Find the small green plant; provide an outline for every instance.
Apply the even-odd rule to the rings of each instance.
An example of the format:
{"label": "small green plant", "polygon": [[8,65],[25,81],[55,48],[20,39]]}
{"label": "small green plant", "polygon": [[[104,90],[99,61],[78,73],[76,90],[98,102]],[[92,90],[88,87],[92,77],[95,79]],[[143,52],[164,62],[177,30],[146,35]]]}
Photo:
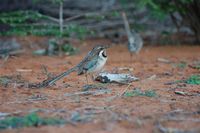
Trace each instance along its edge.
{"label": "small green plant", "polygon": [[0,76],[0,86],[4,86],[5,87],[12,83],[20,83],[24,82],[24,79],[19,75],[15,75],[9,76],[4,75]]}
{"label": "small green plant", "polygon": [[200,70],[200,64],[196,64],[198,65],[194,66],[194,68]]}
{"label": "small green plant", "polygon": [[0,79],[0,85],[4,86],[8,85],[11,81],[11,79],[7,76],[1,76]]}
{"label": "small green plant", "polygon": [[65,44],[62,46],[62,50],[65,54],[69,55],[73,55],[77,53],[78,49],[74,47],[70,44]]}
{"label": "small green plant", "polygon": [[2,13],[0,15],[0,23],[9,24],[12,26],[15,26],[17,24],[24,24],[28,22],[35,22],[41,19],[47,18],[45,16],[38,13],[39,12],[31,11],[12,11],[14,12],[10,12]]}
{"label": "small green plant", "polygon": [[137,88],[138,89],[133,89],[135,90],[125,92],[124,95],[126,97],[140,96],[154,97],[157,96],[156,92],[153,90],[147,90],[143,92],[139,89]]}
{"label": "small green plant", "polygon": [[33,127],[31,126],[36,127],[42,125],[56,125],[65,124],[66,122],[65,120],[56,118],[42,118],[35,113],[31,113],[23,117],[9,117],[5,119],[1,120],[0,121],[0,130],[6,129],[9,128],[16,128],[29,127]]}
{"label": "small green plant", "polygon": [[183,61],[181,61],[177,63],[173,63],[172,66],[175,68],[184,69],[188,66],[187,62]]}
{"label": "small green plant", "polygon": [[187,63],[183,61],[182,61],[176,65],[178,68],[183,69],[187,67]]}
{"label": "small green plant", "polygon": [[193,68],[199,70],[200,70],[200,62],[196,62],[193,64],[189,66]]}
{"label": "small green plant", "polygon": [[200,75],[193,75],[191,76],[185,81],[187,84],[200,85]]}
{"label": "small green plant", "polygon": [[33,54],[38,55],[50,55],[48,56],[55,55],[59,55],[63,53],[64,54],[69,55],[73,55],[77,53],[78,51],[78,49],[74,47],[69,43],[60,43],[63,41],[60,41],[60,38],[52,38],[54,39],[50,39],[48,43],[48,48],[46,49],[40,49],[33,52]]}

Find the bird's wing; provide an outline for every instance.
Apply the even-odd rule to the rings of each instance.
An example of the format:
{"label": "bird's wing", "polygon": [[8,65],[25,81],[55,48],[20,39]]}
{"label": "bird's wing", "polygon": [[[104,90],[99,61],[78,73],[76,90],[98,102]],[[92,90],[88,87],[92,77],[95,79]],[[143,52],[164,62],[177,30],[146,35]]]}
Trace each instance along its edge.
{"label": "bird's wing", "polygon": [[98,54],[98,51],[92,51],[88,52],[88,53],[85,57],[77,66],[82,66],[80,65],[84,64],[84,62],[86,62],[90,60],[96,55]]}
{"label": "bird's wing", "polygon": [[93,58],[91,58],[91,60],[84,63],[83,68],[83,69],[87,70],[92,68],[93,67],[97,64],[98,56],[97,54],[97,56],[93,56]]}
{"label": "bird's wing", "polygon": [[96,65],[98,58],[98,54],[95,54],[94,53],[90,54],[87,58],[83,58],[85,59],[80,63],[78,69],[79,67],[78,73],[79,75],[84,73],[88,70],[93,68],[91,67],[95,67],[93,66]]}

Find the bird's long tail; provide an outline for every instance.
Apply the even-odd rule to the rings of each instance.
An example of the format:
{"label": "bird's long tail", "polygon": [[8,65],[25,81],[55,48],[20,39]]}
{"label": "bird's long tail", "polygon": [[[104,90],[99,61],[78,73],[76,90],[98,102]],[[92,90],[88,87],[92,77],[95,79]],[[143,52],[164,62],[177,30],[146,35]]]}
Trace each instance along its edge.
{"label": "bird's long tail", "polygon": [[62,73],[57,76],[50,79],[44,80],[40,85],[40,87],[45,87],[53,85],[55,82],[66,76],[71,73],[71,72],[76,71],[77,67],[74,67],[70,69],[69,70]]}

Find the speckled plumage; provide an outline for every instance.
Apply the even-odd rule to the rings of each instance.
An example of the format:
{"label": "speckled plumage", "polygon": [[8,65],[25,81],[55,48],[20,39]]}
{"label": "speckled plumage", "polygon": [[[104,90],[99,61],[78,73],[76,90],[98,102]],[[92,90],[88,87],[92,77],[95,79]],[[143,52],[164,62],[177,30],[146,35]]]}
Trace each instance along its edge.
{"label": "speckled plumage", "polygon": [[128,49],[131,53],[135,53],[138,54],[139,53],[143,46],[143,41],[139,34],[134,31],[131,32],[131,36],[132,37],[128,38]]}
{"label": "speckled plumage", "polygon": [[72,72],[76,71],[78,75],[85,74],[98,71],[104,66],[107,60],[106,51],[106,49],[107,47],[101,45],[97,45],[99,46],[94,47],[85,57],[79,64],[72,68],[67,71],[64,72],[57,76],[52,78],[53,79],[46,80],[41,83],[40,87],[44,87],[49,86],[53,84],[60,79],[66,76]]}

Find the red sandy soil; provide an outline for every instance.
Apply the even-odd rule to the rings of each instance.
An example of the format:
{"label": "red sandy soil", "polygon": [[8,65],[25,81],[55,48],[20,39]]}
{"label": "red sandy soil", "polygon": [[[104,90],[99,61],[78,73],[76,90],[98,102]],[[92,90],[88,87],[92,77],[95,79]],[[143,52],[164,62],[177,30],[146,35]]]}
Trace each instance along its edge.
{"label": "red sandy soil", "polygon": [[[67,133],[65,132],[73,133],[77,132],[86,133],[91,133],[95,132],[100,133],[108,132],[119,133],[148,133],[153,132],[157,133],[161,132],[159,126],[161,126],[166,130],[173,128],[185,131],[195,131],[200,132],[200,86],[183,83],[177,83],[166,85],[166,83],[185,79],[194,74],[200,74],[199,70],[188,67],[193,63],[200,60],[200,46],[148,46],[144,47],[138,56],[134,56],[130,63],[130,56],[125,45],[115,45],[107,50],[108,60],[105,66],[104,70],[111,72],[115,68],[119,68],[126,67],[133,68],[132,74],[141,79],[138,81],[132,82],[130,87],[127,89],[128,85],[110,84],[105,84],[105,87],[112,91],[111,93],[94,96],[95,95],[65,96],[66,93],[73,93],[82,91],[82,87],[86,84],[85,75],[77,76],[75,72],[57,82],[55,86],[42,89],[31,89],[17,86],[13,83],[7,87],[0,86],[0,112],[10,112],[8,113],[19,112],[16,114],[22,116],[34,109],[45,109],[50,111],[38,112],[40,116],[57,117],[69,120],[71,113],[77,111],[83,116],[88,113],[92,114],[92,118],[88,121],[78,122],[74,124],[67,124],[60,126],[45,126],[15,129],[11,129],[3,130],[2,132],[21,132],[25,133],[29,132],[46,133]],[[45,65],[48,71],[56,75],[75,66],[95,44],[102,43],[111,43],[108,41],[95,40],[91,41],[79,42],[78,41],[81,53],[77,55],[60,57],[56,56],[51,57],[47,56],[33,56],[28,45],[23,46],[30,51],[18,56],[10,57],[0,69],[1,76],[5,75],[12,76],[20,75],[25,80],[31,82],[40,82],[47,78],[40,66]],[[134,88],[139,88],[143,91],[148,90],[153,90],[157,93],[156,97],[137,96],[129,97],[120,96],[113,98],[115,96],[122,93],[125,90],[131,90]],[[177,65],[182,61],[188,63],[183,69]],[[181,95],[175,94],[175,91],[183,91],[189,95]],[[171,63],[160,62],[158,58],[168,59]],[[36,100],[30,99],[33,97],[44,97],[47,99]],[[19,72],[18,69],[31,70],[26,72]],[[25,45],[27,39],[19,39]],[[97,80],[94,82],[90,80],[90,83],[98,84]],[[36,44],[38,39],[32,39]],[[177,119],[172,121],[172,118]]]}

